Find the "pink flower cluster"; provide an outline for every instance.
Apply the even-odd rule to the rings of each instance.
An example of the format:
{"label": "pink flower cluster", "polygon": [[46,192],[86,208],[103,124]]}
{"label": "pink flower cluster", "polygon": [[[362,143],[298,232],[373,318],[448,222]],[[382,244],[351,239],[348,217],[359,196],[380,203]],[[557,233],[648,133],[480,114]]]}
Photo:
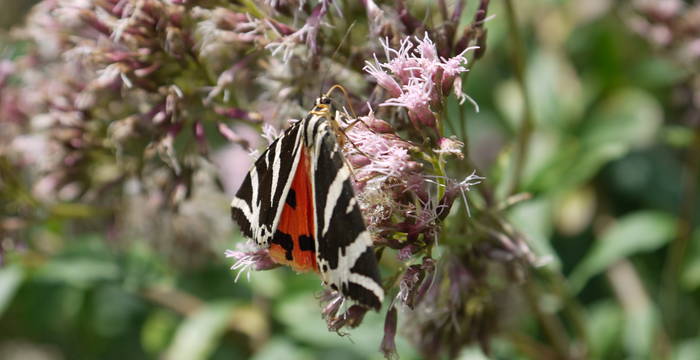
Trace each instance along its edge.
{"label": "pink flower cluster", "polygon": [[375,54],[374,63],[367,61],[364,70],[376,79],[377,84],[386,90],[391,97],[379,106],[399,106],[407,109],[409,118],[413,124],[417,126],[421,125],[431,127],[436,127],[436,119],[435,112],[442,108],[442,103],[452,89],[461,103],[469,97],[461,90],[462,84],[460,74],[469,70],[464,65],[467,61],[465,56],[466,52],[477,47],[471,47],[467,48],[459,54],[449,59],[439,57],[436,46],[426,33],[422,39],[406,37],[401,42],[398,50],[391,48],[388,38],[381,42],[387,58],[387,63],[380,63]]}

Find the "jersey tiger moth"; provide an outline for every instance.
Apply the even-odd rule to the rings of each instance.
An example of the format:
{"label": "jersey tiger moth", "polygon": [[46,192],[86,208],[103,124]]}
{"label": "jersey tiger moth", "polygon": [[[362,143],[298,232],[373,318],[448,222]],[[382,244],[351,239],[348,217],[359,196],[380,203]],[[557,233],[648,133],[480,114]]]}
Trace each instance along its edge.
{"label": "jersey tiger moth", "polygon": [[272,259],[277,263],[288,265],[298,272],[313,271],[318,272],[324,285],[363,306],[379,310],[384,294],[370,235],[366,228],[351,182],[352,173],[344,158],[341,143],[338,139],[339,127],[337,120],[331,116],[333,111],[329,95],[335,88],[345,90],[337,84],[315,101],[314,107],[304,119],[294,124],[273,142],[254,164],[231,203],[232,217],[246,237],[253,239],[260,248],[267,249]]}

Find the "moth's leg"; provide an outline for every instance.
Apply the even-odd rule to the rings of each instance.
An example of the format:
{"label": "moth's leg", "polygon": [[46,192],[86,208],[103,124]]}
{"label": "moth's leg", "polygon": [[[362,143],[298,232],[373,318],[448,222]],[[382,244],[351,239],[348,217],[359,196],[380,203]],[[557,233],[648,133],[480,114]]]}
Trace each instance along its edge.
{"label": "moth's leg", "polygon": [[347,122],[343,120],[346,116],[338,110],[336,113],[335,121],[332,121],[331,123],[335,131],[340,134],[339,138],[342,138],[339,142],[342,147],[346,141],[353,146],[354,149],[367,158],[372,159],[369,155],[362,151],[347,135],[346,131],[350,129],[358,123],[361,122],[365,123],[361,119],[357,119],[344,128],[342,128],[338,125],[340,121],[347,125]]}

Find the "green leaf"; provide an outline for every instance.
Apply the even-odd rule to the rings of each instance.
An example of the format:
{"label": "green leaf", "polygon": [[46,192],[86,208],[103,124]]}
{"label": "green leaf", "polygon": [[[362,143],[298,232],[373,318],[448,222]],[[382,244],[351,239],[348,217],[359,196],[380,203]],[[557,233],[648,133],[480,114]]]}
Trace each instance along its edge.
{"label": "green leaf", "polygon": [[654,211],[641,211],[623,217],[605,231],[597,241],[593,248],[573,271],[570,277],[570,281],[573,291],[580,291],[591,277],[603,271],[617,261],[637,253],[655,250],[669,241],[676,234],[676,227],[674,217],[665,213]]}
{"label": "green leaf", "polygon": [[642,57],[634,66],[631,72],[635,82],[645,87],[669,88],[688,77],[688,71],[671,59],[674,57],[658,56],[651,56],[647,57]]}
{"label": "green leaf", "polygon": [[132,320],[143,307],[142,303],[133,294],[126,292],[122,287],[111,284],[96,287],[93,291],[92,296],[92,304],[91,308],[92,312],[90,318],[92,321],[92,328],[96,333],[105,338],[110,337],[115,338],[123,335],[129,332]]}
{"label": "green leaf", "polygon": [[640,147],[648,145],[657,138],[663,118],[662,110],[657,100],[647,93],[637,89],[623,89],[618,91],[603,102],[599,108],[594,112],[583,130],[583,137],[585,148],[591,149],[597,146],[605,146],[616,144],[626,147]]}
{"label": "green leaf", "polygon": [[298,360],[310,360],[315,359],[309,351],[305,350],[283,338],[275,338],[267,342],[263,348],[258,352],[255,355],[251,360],[275,360],[279,359]]}
{"label": "green leaf", "polygon": [[207,359],[215,349],[219,339],[223,334],[232,318],[232,314],[234,307],[233,303],[229,302],[223,302],[219,303],[211,303],[204,306],[191,315],[187,317],[177,329],[174,339],[166,352],[165,358],[169,360],[190,360]]}
{"label": "green leaf", "polygon": [[628,309],[625,315],[623,342],[627,351],[630,355],[630,359],[641,359],[645,358],[651,353],[653,345],[655,329],[659,329],[659,315],[653,305],[647,302],[645,306],[640,306],[632,309]]}
{"label": "green leaf", "polygon": [[572,122],[580,119],[584,105],[581,83],[573,66],[568,59],[557,52],[542,48],[529,58],[527,73],[527,85],[534,119],[538,127],[551,128],[565,128]]}
{"label": "green leaf", "polygon": [[634,89],[622,89],[613,94],[600,105],[580,129],[567,136],[552,131],[538,130],[540,134],[533,137],[530,158],[526,168],[524,188],[536,192],[541,191],[552,192],[576,187],[592,178],[606,163],[624,156],[632,149],[645,146],[653,142],[660,133],[662,114],[658,101],[645,92]]}
{"label": "green leaf", "polygon": [[611,301],[606,300],[590,306],[586,317],[587,327],[591,349],[590,349],[592,357],[602,359],[613,350],[614,346],[619,343],[622,332],[622,325],[623,315],[622,310],[619,305]]}
{"label": "green leaf", "polygon": [[498,109],[504,118],[505,122],[511,132],[515,133],[519,129],[522,115],[524,108],[524,103],[522,93],[518,87],[518,83],[514,80],[506,80],[495,86],[495,98],[494,100]]}
{"label": "green leaf", "polygon": [[460,353],[458,357],[459,360],[489,360],[489,356],[488,358],[479,347],[474,346],[470,346],[463,349]]}
{"label": "green leaf", "polygon": [[117,279],[119,275],[119,268],[113,263],[104,260],[74,257],[56,259],[51,261],[37,271],[36,276],[38,280],[66,283],[73,286],[80,287],[87,287],[95,283]]}
{"label": "green leaf", "polygon": [[144,348],[149,354],[154,355],[164,350],[175,331],[175,329],[179,321],[178,317],[173,312],[165,310],[159,309],[150,314],[143,325],[141,333],[141,342]]}
{"label": "green leaf", "polygon": [[[320,307],[318,302],[311,293],[303,293],[295,296],[289,296],[282,301],[275,309],[275,318],[285,324],[288,328],[288,332],[291,336],[300,340],[308,342],[316,346],[341,346],[345,344],[347,340],[342,338],[336,334],[328,331],[325,323],[320,314]],[[377,339],[375,346],[378,348],[380,339]],[[298,321],[298,319],[304,319],[304,321]]]}
{"label": "green leaf", "polygon": [[695,360],[700,358],[700,338],[696,337],[696,338],[691,339],[680,342],[680,344],[675,347],[674,353],[672,357],[673,360]]}
{"label": "green leaf", "polygon": [[17,291],[18,290],[23,278],[23,270],[18,266],[8,266],[4,268],[0,268],[0,315],[2,315]]}
{"label": "green leaf", "polygon": [[[289,296],[276,307],[274,313],[275,319],[283,323],[287,328],[286,333],[293,338],[313,345],[315,349],[326,348],[337,348],[346,353],[350,353],[358,358],[366,359],[383,358],[379,350],[382,335],[384,331],[384,317],[386,313],[386,308],[380,313],[369,311],[365,316],[360,326],[354,329],[342,329],[349,335],[341,336],[334,332],[329,332],[325,321],[321,318],[319,302],[312,294],[307,292],[294,296]],[[398,352],[402,359],[416,358],[415,349],[409,345],[404,337],[397,336],[396,341]],[[399,324],[407,318],[414,315],[408,311],[399,316]]]}
{"label": "green leaf", "polygon": [[693,140],[694,134],[694,128],[683,125],[666,124],[662,130],[662,135],[664,142],[668,145],[672,147],[681,148],[686,148],[691,146]]}
{"label": "green leaf", "polygon": [[700,287],[700,228],[694,232],[691,242],[691,246],[690,253],[686,262],[685,263],[681,276],[681,283],[688,291],[693,291]]}

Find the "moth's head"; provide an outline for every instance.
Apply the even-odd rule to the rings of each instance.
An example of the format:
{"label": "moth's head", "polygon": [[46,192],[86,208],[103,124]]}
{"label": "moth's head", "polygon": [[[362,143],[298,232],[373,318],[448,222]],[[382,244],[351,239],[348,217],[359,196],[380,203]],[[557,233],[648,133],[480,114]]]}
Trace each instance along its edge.
{"label": "moth's head", "polygon": [[331,110],[331,105],[332,101],[331,98],[325,95],[321,96],[315,100],[313,113],[314,112],[330,112]]}
{"label": "moth's head", "polygon": [[321,96],[315,100],[315,104],[313,105],[317,106],[326,105],[326,106],[330,105],[332,101],[331,98],[325,95],[323,95]]}

